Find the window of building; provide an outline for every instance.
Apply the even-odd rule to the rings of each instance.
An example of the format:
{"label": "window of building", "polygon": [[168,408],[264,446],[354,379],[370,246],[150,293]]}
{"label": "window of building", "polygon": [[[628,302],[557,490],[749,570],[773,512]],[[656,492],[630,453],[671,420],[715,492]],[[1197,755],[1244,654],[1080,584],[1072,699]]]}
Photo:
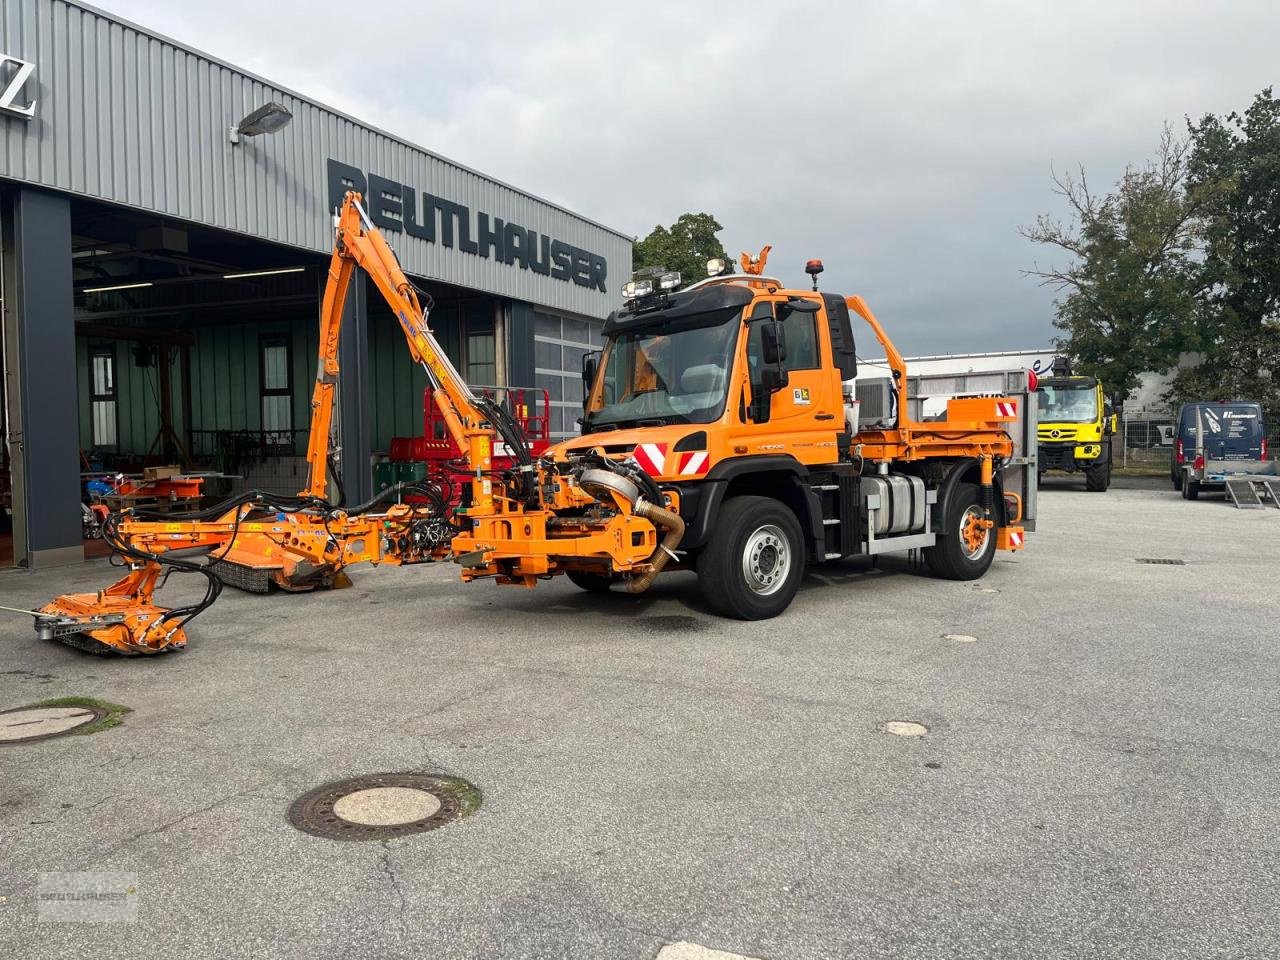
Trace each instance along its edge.
{"label": "window of building", "polygon": [[497,381],[496,354],[496,343],[493,331],[483,332],[470,331],[467,335],[466,346],[467,371],[466,375],[467,383],[478,386],[495,385]]}
{"label": "window of building", "polygon": [[551,431],[554,439],[578,435],[580,429],[577,422],[582,414],[583,388],[581,378],[583,356],[590,351],[599,348],[602,342],[600,321],[565,317],[537,311],[534,317],[534,331],[535,387],[547,389],[551,399]]}
{"label": "window of building", "polygon": [[114,345],[105,344],[92,347],[90,354],[90,400],[91,408],[92,440],[94,447],[114,447],[117,443],[117,408],[116,353]]}
{"label": "window of building", "polygon": [[284,335],[264,336],[260,341],[261,425],[265,443],[271,445],[291,445],[293,441],[293,405],[291,377],[291,350],[288,337]]}

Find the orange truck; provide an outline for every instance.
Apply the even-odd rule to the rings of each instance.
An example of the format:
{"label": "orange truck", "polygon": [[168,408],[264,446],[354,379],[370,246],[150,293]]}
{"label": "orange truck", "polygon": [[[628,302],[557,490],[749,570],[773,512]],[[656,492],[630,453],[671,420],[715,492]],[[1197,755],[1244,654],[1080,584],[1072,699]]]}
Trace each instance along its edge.
{"label": "orange truck", "polygon": [[[446,559],[458,564],[462,578],[528,586],[562,573],[583,590],[644,592],[664,570],[695,569],[707,602],[726,616],[749,620],[777,616],[792,602],[807,566],[847,558],[917,550],[937,577],[969,581],[985,574],[997,549],[1021,550],[1030,519],[1023,516],[1029,469],[1013,444],[1026,394],[952,397],[938,419],[912,420],[906,365],[863,299],[817,291],[820,261],[809,261],[812,289],[789,288],[763,272],[767,254],[743,256],[737,273],[724,260],[708,263],[708,277],[682,287],[680,275],[654,270],[624,285],[624,304],[605,321],[603,351],[586,359],[582,435],[534,454],[511,413],[466,385],[427,325],[427,307],[352,192],[341,210],[322,311],[319,362],[308,451],[309,485],[294,499],[253,492],[187,517],[126,511],[105,524],[107,538],[131,568],[124,578],[102,592],[61,596],[34,614],[40,636],[125,653],[151,653],[185,646],[187,623],[217,597],[217,578],[183,553],[201,549],[246,563],[286,561],[319,586],[338,585],[345,567],[358,562],[402,564]],[[342,306],[354,270],[363,269],[391,307],[412,357],[429,373],[435,404],[468,470],[459,498],[448,500],[438,490],[390,488],[368,504],[339,508],[325,499]],[[867,323],[889,359],[894,416],[859,424],[851,383],[857,372],[853,319]],[[153,596],[166,568],[207,575],[211,597],[175,611]],[[495,467],[495,447],[518,455]]]}

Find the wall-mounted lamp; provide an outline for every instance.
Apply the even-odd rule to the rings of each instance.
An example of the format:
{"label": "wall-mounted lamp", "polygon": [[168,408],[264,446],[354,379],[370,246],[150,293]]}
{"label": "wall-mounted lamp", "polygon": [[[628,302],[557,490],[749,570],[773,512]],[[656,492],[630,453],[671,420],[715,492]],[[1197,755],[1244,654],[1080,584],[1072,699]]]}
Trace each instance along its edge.
{"label": "wall-mounted lamp", "polygon": [[230,143],[239,144],[241,136],[252,137],[276,132],[292,121],[292,114],[282,103],[270,102],[247,115],[235,126],[230,128]]}

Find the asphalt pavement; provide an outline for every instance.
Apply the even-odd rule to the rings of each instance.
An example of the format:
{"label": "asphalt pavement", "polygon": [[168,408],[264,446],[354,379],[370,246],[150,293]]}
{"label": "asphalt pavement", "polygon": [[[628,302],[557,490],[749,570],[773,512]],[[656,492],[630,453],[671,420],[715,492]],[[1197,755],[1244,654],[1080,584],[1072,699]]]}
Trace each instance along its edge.
{"label": "asphalt pavement", "polygon": [[[461,584],[452,566],[354,570],[355,587],[327,594],[254,596],[230,591],[193,625],[187,652],[148,659],[101,658],[37,638],[22,618],[0,619],[0,710],[77,694],[133,708],[112,730],[0,747],[0,957],[217,957],[644,958],[700,955],[687,943],[752,958],[1262,958],[1280,955],[1280,511],[1240,511],[1214,497],[1186,503],[1164,482],[1126,482],[1101,495],[1052,479],[1040,495],[1040,523],[1023,554],[1002,554],[980,583],[937,582],[898,559],[816,567],[789,612],[771,622],[735,623],[709,613],[690,574],[669,575],[644,597],[584,595],[563,579],[533,589]],[[431,832],[380,842],[338,842],[297,831],[285,818],[293,798],[340,777],[408,770],[467,778],[484,794],[478,813]],[[37,893],[84,871],[124,877],[131,888],[128,917],[60,923]],[[69,570],[0,573],[0,604],[32,607],[58,593],[104,586],[115,572],[98,560]],[[923,738],[884,733],[890,720],[924,725]],[[171,595],[194,595],[197,584],[173,584]]]}

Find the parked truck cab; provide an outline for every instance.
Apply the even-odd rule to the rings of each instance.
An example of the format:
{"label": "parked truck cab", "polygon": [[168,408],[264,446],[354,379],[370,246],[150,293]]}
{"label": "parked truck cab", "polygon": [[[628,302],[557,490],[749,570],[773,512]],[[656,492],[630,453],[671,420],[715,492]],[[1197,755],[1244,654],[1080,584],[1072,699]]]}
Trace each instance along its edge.
{"label": "parked truck cab", "polygon": [[1112,438],[1117,428],[1117,418],[1100,382],[1094,377],[1072,376],[1063,358],[1056,358],[1053,375],[1039,380],[1037,389],[1039,412],[1038,441],[1038,469],[1041,477],[1049,470],[1084,473],[1086,490],[1103,493],[1110,485],[1112,463]]}

